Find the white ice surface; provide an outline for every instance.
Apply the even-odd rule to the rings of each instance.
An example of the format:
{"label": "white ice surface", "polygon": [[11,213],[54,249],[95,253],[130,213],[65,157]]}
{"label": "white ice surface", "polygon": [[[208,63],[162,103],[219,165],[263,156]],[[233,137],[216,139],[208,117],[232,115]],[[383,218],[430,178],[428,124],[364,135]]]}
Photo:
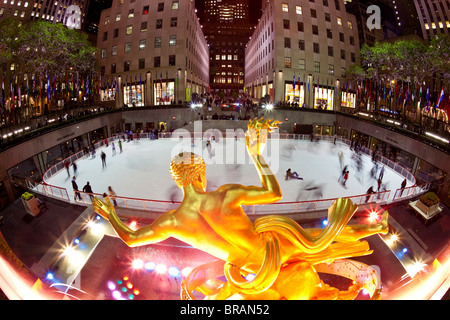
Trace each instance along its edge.
{"label": "white ice surface", "polygon": [[[196,141],[193,148],[191,141],[164,139],[154,140],[143,139],[123,143],[123,152],[119,153],[119,148],[116,142],[116,155],[112,155],[112,145],[98,149],[95,158],[87,157],[77,160],[77,183],[80,191],[88,180],[94,193],[103,194],[110,185],[118,196],[144,199],[182,201],[182,193],[173,180],[169,171],[170,160],[182,149],[188,151],[201,152],[207,164],[207,190],[213,190],[226,183],[236,183],[246,185],[261,185],[256,169],[247,156],[244,140],[225,139],[211,143],[214,155],[210,158],[208,150],[205,146],[206,141]],[[353,158],[354,152],[346,145],[338,143],[301,141],[297,140],[269,140],[266,150],[266,159],[278,179],[283,195],[281,202],[285,202],[337,198],[365,194],[369,187],[373,186],[374,192],[378,189],[376,180],[370,177],[370,171],[374,165],[368,156],[362,155],[362,171],[358,173]],[[48,184],[66,188],[69,195],[73,195],[71,180],[74,167],[70,167],[70,178],[64,168],[48,180]],[[391,195],[399,188],[404,177],[385,166],[383,183],[386,190],[392,190]],[[337,181],[342,171],[338,152],[342,152],[343,165],[348,165],[349,177],[345,187]],[[285,173],[288,168],[298,173],[303,180],[285,180]],[[106,153],[106,168],[102,168],[101,151]],[[379,163],[377,178],[382,164]],[[308,190],[315,187],[319,189]],[[408,186],[412,185],[408,180]]]}

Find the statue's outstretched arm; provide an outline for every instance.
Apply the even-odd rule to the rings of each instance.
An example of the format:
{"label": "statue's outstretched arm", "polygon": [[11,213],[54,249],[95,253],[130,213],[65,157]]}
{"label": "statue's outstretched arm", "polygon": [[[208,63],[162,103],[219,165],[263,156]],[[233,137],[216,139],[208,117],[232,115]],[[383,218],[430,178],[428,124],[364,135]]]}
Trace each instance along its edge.
{"label": "statue's outstretched arm", "polygon": [[105,197],[105,202],[96,197],[93,200],[93,205],[95,212],[101,215],[101,216],[109,221],[119,237],[130,247],[156,243],[164,240],[170,237],[171,227],[171,217],[170,212],[161,215],[151,224],[138,229],[139,230],[133,230],[123,223],[116,213],[114,207],[108,197]]}
{"label": "statue's outstretched arm", "polygon": [[249,123],[247,132],[246,133],[246,147],[249,155],[253,162],[261,180],[262,186],[241,186],[237,189],[240,191],[237,197],[239,204],[250,205],[272,203],[279,201],[282,197],[282,193],[277,180],[272,171],[266,162],[262,154],[266,144],[269,131],[271,126],[275,126],[277,122],[270,123],[271,120],[255,119]]}

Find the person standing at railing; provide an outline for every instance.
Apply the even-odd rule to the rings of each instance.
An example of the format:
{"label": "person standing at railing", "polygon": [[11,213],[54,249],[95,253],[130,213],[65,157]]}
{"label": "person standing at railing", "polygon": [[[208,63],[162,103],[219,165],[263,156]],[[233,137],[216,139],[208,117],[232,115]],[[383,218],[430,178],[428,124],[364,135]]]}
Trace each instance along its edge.
{"label": "person standing at railing", "polygon": [[82,190],[84,190],[82,191],[88,193],[91,200],[91,202],[94,196],[92,194],[93,192],[90,184],[89,181],[88,181],[85,186],[84,186]]}
{"label": "person standing at railing", "polygon": [[112,200],[115,207],[116,205],[117,207],[117,203],[115,197],[116,197],[116,193],[114,191],[111,186],[108,186],[108,192],[110,200]]}
{"label": "person standing at railing", "polygon": [[78,186],[76,182],[76,178],[77,177],[73,176],[72,181],[72,185],[74,192],[74,200],[76,201],[78,196],[79,201],[80,200],[82,200],[82,198],[79,191]]}
{"label": "person standing at railing", "polygon": [[402,183],[401,186],[400,196],[402,196],[402,194],[405,188],[407,183],[407,179],[405,178]]}

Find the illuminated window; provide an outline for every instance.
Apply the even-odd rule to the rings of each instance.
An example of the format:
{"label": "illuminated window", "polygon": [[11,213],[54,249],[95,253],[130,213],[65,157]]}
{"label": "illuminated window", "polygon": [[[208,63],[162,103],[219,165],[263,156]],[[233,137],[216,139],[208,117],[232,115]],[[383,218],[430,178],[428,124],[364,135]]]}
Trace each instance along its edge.
{"label": "illuminated window", "polygon": [[337,21],[338,25],[342,25],[342,20],[339,16],[337,19]]}
{"label": "illuminated window", "polygon": [[286,3],[282,3],[282,11],[284,12],[288,12],[288,4]]}
{"label": "illuminated window", "polygon": [[289,57],[285,57],[284,60],[284,64],[285,68],[291,68],[291,58]]}
{"label": "illuminated window", "polygon": [[349,29],[353,29],[353,26],[351,21],[347,21],[347,24]]}
{"label": "illuminated window", "polygon": [[296,14],[301,15],[302,15],[302,7],[298,5],[296,7]]}
{"label": "illuminated window", "polygon": [[175,46],[176,44],[176,35],[170,35],[169,40],[169,46]]}
{"label": "illuminated window", "polygon": [[126,27],[126,34],[128,35],[132,34],[132,26],[130,25]]}
{"label": "illuminated window", "polygon": [[172,10],[177,10],[179,6],[179,5],[178,1],[173,1],[172,4]]}
{"label": "illuminated window", "polygon": [[139,50],[145,50],[146,48],[146,40],[144,39],[142,40],[140,40],[139,45]]}

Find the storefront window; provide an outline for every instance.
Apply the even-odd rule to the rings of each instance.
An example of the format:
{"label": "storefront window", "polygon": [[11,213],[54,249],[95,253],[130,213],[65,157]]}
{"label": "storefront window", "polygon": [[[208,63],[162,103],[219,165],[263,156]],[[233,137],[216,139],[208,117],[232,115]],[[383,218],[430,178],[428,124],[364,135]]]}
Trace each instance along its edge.
{"label": "storefront window", "polygon": [[124,89],[124,103],[131,107],[132,106],[142,106],[144,105],[143,100],[143,95],[142,88],[143,90],[143,85],[136,84],[138,85],[133,85],[125,86]]}
{"label": "storefront window", "polygon": [[172,81],[163,82],[159,81],[155,81],[154,86],[155,98],[155,102],[154,100],[155,105],[168,104],[174,103],[173,102],[175,97],[174,96],[174,82]]}
{"label": "storefront window", "polygon": [[356,104],[356,94],[348,92],[342,92],[341,95],[341,107],[350,108],[355,108]]}
{"label": "storefront window", "polygon": [[102,90],[101,91],[101,100],[104,101],[108,101],[115,100],[115,88],[106,88]]}
{"label": "storefront window", "polygon": [[286,96],[285,97],[285,101],[291,103],[296,103],[299,105],[297,106],[302,106],[304,102],[304,98],[305,94],[304,85],[296,85],[295,87],[295,91],[292,84],[286,84],[285,87]]}
{"label": "storefront window", "polygon": [[323,88],[316,88],[315,86],[314,91],[314,108],[330,110],[334,110],[334,91],[333,89]]}

